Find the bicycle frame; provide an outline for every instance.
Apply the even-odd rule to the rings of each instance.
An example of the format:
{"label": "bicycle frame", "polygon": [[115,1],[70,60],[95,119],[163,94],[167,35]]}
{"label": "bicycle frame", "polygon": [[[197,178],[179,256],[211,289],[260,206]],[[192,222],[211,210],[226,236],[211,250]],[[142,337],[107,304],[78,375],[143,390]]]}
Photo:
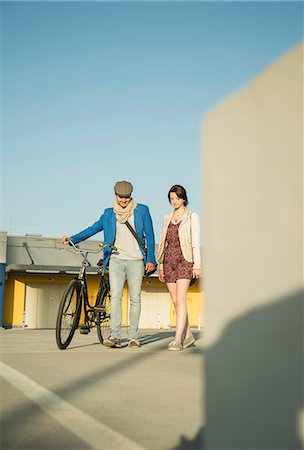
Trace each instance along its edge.
{"label": "bicycle frame", "polygon": [[101,242],[99,250],[80,249],[70,240],[70,244],[73,248],[73,253],[81,254],[83,260],[77,278],[72,279],[66,288],[61,300],[57,316],[56,329],[56,336],[57,344],[60,349],[65,349],[71,341],[75,332],[79,325],[82,310],[84,314],[84,323],[80,327],[81,334],[88,334],[91,328],[96,325],[98,337],[102,344],[106,333],[109,329],[110,313],[109,299],[110,295],[110,289],[109,282],[106,277],[106,268],[101,268],[98,262],[100,277],[98,291],[95,299],[95,303],[91,305],[88,296],[87,271],[87,267],[91,265],[87,258],[89,253],[98,253],[106,247],[109,247],[116,251],[117,249],[112,245],[106,245]]}
{"label": "bicycle frame", "polygon": [[96,251],[85,249],[80,249],[70,240],[70,245],[74,248],[75,252],[82,255],[83,259],[82,264],[78,275],[78,279],[81,284],[81,288],[80,295],[83,301],[83,309],[85,318],[84,322],[84,326],[90,329],[96,324],[96,307],[101,296],[105,288],[109,291],[109,285],[105,278],[106,268],[100,268],[99,272],[100,278],[97,294],[95,298],[95,304],[93,305],[90,304],[88,295],[87,278],[86,268],[91,265],[87,258],[89,253],[98,253],[103,250],[106,246],[111,247],[116,250],[115,246],[100,244],[101,248]]}

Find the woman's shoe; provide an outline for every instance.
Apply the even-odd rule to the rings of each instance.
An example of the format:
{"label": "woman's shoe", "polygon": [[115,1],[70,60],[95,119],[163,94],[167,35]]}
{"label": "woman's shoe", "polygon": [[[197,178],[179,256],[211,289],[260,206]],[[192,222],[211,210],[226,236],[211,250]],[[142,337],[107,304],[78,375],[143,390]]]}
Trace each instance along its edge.
{"label": "woman's shoe", "polygon": [[185,349],[189,347],[195,343],[195,339],[193,336],[185,339],[184,338],[183,345],[183,349]]}
{"label": "woman's shoe", "polygon": [[128,347],[138,348],[141,347],[141,344],[139,340],[137,339],[131,338],[133,339],[130,339],[128,343]]}
{"label": "woman's shoe", "polygon": [[183,347],[181,343],[175,340],[174,340],[170,342],[168,346],[168,350],[171,351],[178,351],[183,349]]}

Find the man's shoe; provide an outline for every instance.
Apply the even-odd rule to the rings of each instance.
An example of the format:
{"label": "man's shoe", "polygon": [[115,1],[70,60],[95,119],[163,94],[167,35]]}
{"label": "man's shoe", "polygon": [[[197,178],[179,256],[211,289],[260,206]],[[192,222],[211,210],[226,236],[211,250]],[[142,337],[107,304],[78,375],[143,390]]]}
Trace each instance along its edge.
{"label": "man's shoe", "polygon": [[114,337],[109,337],[109,338],[104,340],[103,343],[106,347],[113,348],[120,348],[122,347],[121,343],[121,339]]}
{"label": "man's shoe", "polygon": [[130,339],[128,343],[128,347],[137,348],[135,347],[139,348],[141,345],[139,340],[135,339]]}
{"label": "man's shoe", "polygon": [[183,349],[185,349],[189,347],[195,343],[195,339],[193,336],[185,339],[184,338],[183,345]]}
{"label": "man's shoe", "polygon": [[175,340],[174,340],[170,342],[168,346],[168,350],[171,351],[179,351],[183,349],[183,347],[181,343]]}

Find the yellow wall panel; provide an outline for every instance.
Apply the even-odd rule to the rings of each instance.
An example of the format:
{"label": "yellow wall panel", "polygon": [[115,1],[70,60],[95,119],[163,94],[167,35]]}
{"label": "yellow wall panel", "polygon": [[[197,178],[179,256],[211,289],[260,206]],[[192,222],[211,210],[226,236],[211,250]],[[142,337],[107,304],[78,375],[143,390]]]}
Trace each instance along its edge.
{"label": "yellow wall panel", "polygon": [[13,322],[14,297],[14,280],[12,279],[7,279],[5,282],[5,291],[3,315],[3,323],[6,325],[10,324],[10,326]]}
{"label": "yellow wall panel", "polygon": [[14,298],[13,302],[14,306],[13,311],[13,319],[12,321],[14,325],[22,325],[23,321],[24,304],[25,296],[25,283],[21,282],[22,281],[15,280],[14,285]]}
{"label": "yellow wall panel", "polygon": [[24,302],[25,296],[25,284],[22,282],[12,278],[6,280],[5,285],[5,298],[3,316],[3,323],[6,325],[22,325],[23,321]]}
{"label": "yellow wall panel", "polygon": [[122,301],[122,324],[123,326],[127,326],[128,324],[128,292],[127,285],[125,284]]}

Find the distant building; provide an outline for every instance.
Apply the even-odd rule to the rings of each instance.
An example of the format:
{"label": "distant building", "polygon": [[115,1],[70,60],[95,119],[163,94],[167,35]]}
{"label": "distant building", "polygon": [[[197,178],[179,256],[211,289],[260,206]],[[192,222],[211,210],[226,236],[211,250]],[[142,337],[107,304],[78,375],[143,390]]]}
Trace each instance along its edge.
{"label": "distant building", "polygon": [[[47,328],[51,329],[55,327],[58,308],[63,291],[70,280],[77,275],[82,260],[80,255],[75,255],[57,239],[44,238],[40,235],[8,236],[6,232],[0,232],[0,240],[1,296],[2,326],[6,328],[15,327],[25,327],[35,329]],[[142,285],[142,310],[140,324],[140,328],[165,329],[175,326],[175,313],[165,284],[160,282],[156,274],[150,277],[144,277]],[[203,326],[202,300],[201,283],[196,283],[189,291],[187,299],[190,323],[193,327]],[[97,262],[103,254],[88,256],[91,266],[87,268],[89,297],[93,300],[98,288],[98,273]],[[129,303],[128,288],[126,283],[123,296],[123,325],[128,326],[128,313]],[[82,248],[97,249],[99,241],[89,240],[78,245]]]}

